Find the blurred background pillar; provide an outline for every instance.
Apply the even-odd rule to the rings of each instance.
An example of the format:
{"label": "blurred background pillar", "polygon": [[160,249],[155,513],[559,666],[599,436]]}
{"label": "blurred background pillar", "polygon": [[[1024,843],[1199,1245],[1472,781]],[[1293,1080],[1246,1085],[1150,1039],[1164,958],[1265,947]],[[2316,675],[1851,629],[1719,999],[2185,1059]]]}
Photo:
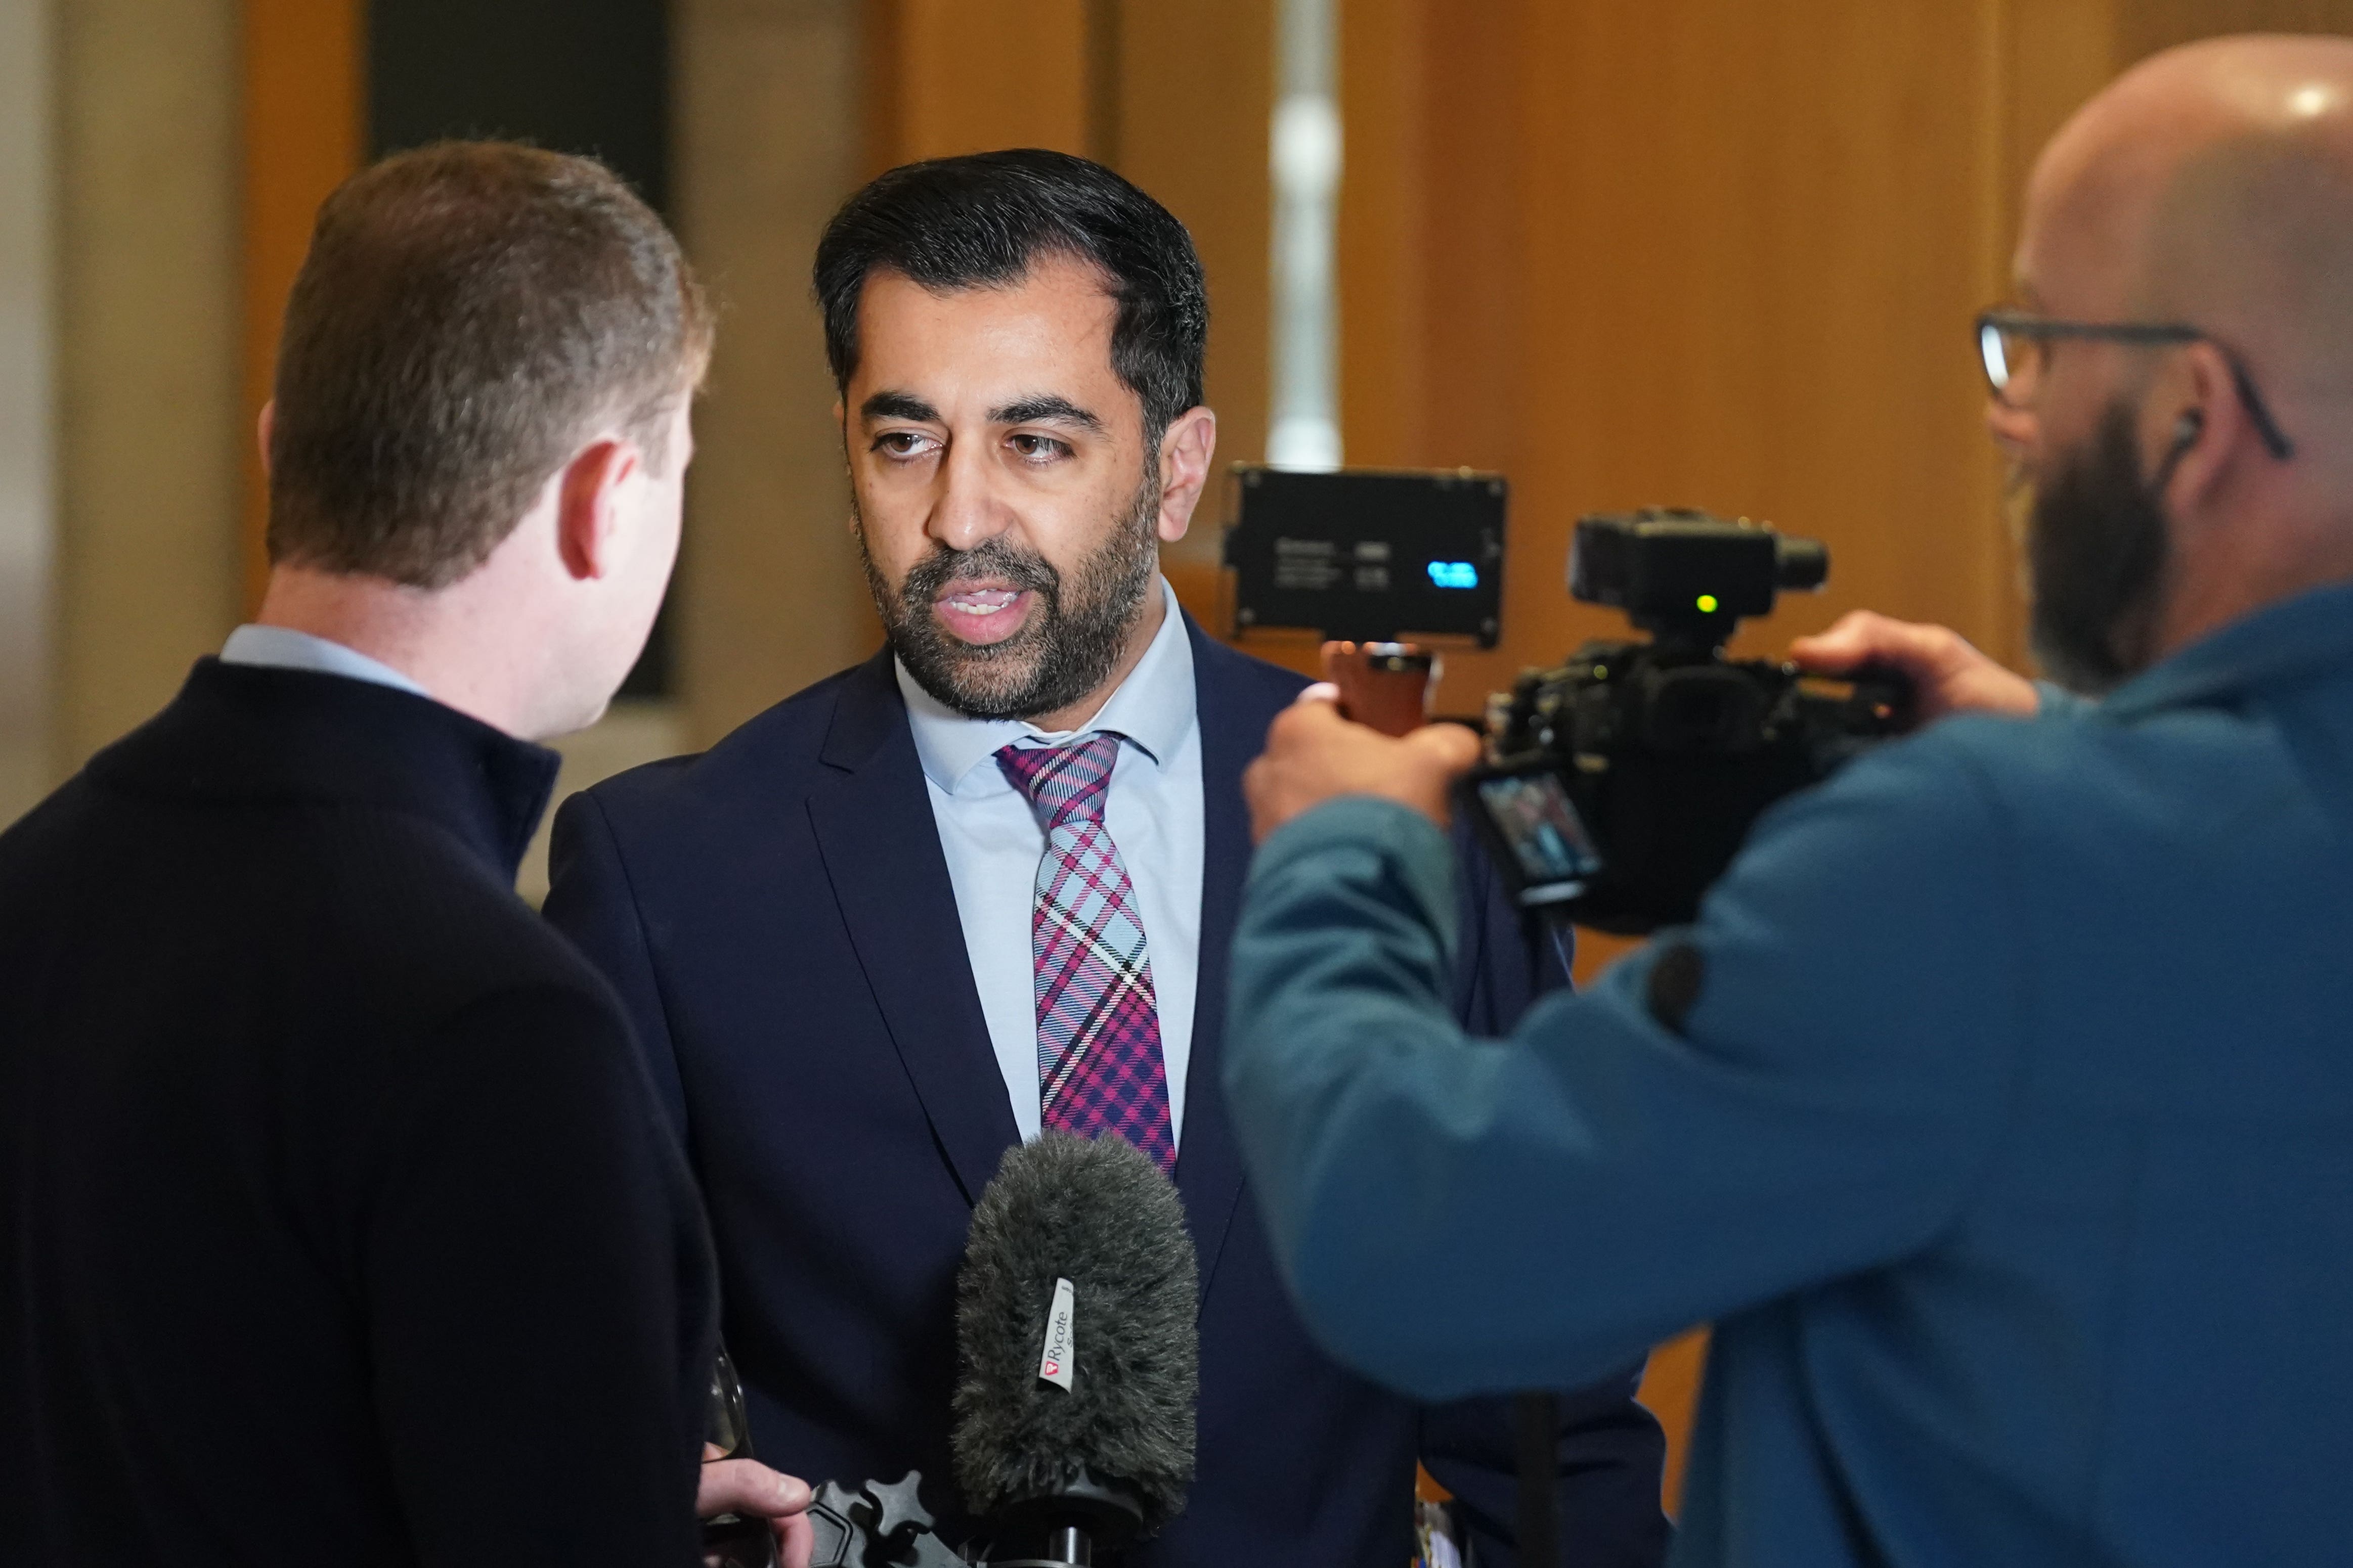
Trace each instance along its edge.
{"label": "blurred background pillar", "polygon": [[69,768],[151,714],[173,696],[196,656],[215,650],[238,616],[240,464],[253,435],[239,401],[238,6],[236,0],[73,0],[54,9],[57,526],[52,628],[55,767]]}
{"label": "blurred background pillar", "polygon": [[[285,303],[305,256],[318,207],[332,189],[360,166],[364,155],[364,53],[360,0],[244,0],[241,86],[242,269],[243,315],[240,412],[258,411],[270,398]],[[257,440],[243,443],[242,602],[248,614],[259,607],[266,583],[267,479]]]}
{"label": "blurred background pillar", "polygon": [[12,820],[36,801],[47,786],[51,739],[49,639],[54,491],[52,474],[53,384],[52,188],[50,175],[50,20],[47,0],[0,0],[0,825]]}
{"label": "blurred background pillar", "polygon": [[1336,0],[1279,0],[1277,94],[1270,131],[1269,169],[1272,193],[1271,368],[1272,416],[1265,457],[1272,467],[1299,471],[1335,471],[1344,461],[1338,398],[1335,205],[1343,172],[1344,135],[1338,100]]}
{"label": "blurred background pillar", "polygon": [[697,424],[699,452],[689,481],[689,533],[678,586],[679,685],[688,744],[705,746],[764,708],[872,652],[881,640],[850,536],[847,485],[818,314],[810,292],[810,263],[822,226],[858,182],[861,149],[860,8],[855,0],[679,0],[672,12],[675,177],[679,224],[686,247],[723,307],[717,353]]}

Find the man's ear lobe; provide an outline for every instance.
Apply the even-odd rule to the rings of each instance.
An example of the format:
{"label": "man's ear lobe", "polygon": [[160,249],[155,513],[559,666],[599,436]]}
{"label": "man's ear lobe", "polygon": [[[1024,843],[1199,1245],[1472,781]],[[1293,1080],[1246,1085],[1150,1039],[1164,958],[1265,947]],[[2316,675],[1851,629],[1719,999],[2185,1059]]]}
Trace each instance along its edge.
{"label": "man's ear lobe", "polygon": [[1159,457],[1162,496],[1157,526],[1158,537],[1165,542],[1176,542],[1184,537],[1208,483],[1216,446],[1216,416],[1207,406],[1196,406],[1178,416],[1163,435]]}
{"label": "man's ear lobe", "polygon": [[257,434],[262,474],[266,479],[269,476],[271,465],[271,446],[275,417],[274,397],[263,405],[257,421]]}

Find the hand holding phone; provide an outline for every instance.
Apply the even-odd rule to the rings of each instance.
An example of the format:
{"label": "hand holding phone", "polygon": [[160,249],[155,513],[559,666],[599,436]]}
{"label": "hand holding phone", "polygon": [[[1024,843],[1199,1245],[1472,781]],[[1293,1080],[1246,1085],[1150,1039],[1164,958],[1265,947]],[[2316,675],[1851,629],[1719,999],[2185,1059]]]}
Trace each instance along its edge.
{"label": "hand holding phone", "polygon": [[1430,696],[1441,669],[1437,655],[1426,647],[1413,643],[1329,641],[1322,645],[1323,677],[1340,689],[1340,710],[1345,717],[1391,736],[1403,736],[1429,722]]}

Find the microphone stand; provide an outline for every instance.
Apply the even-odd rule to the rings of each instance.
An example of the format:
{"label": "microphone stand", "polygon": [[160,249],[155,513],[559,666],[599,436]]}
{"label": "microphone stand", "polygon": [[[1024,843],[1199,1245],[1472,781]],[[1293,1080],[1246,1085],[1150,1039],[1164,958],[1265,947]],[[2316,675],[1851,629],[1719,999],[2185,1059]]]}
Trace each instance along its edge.
{"label": "microphone stand", "polygon": [[1523,1568],[1556,1568],[1560,1561],[1559,1546],[1557,1400],[1552,1392],[1528,1392],[1514,1396],[1517,1442],[1517,1560]]}
{"label": "microphone stand", "polygon": [[999,1513],[999,1548],[1010,1542],[1019,1554],[1008,1558],[986,1557],[990,1568],[1094,1568],[1097,1548],[1116,1552],[1133,1542],[1140,1533],[1143,1514],[1131,1491],[1122,1483],[1099,1481],[1083,1468],[1057,1492],[1024,1500]]}

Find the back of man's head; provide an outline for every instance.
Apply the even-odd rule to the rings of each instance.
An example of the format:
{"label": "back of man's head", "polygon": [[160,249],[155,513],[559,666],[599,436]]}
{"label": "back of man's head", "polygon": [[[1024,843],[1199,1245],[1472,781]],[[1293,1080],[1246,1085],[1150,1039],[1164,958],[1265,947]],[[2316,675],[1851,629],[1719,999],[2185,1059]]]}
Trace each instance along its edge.
{"label": "back of man's head", "polygon": [[890,170],[853,195],[829,222],[817,251],[814,278],[836,389],[846,391],[859,362],[859,309],[865,283],[875,272],[892,270],[934,292],[1018,284],[1040,257],[1060,254],[1099,268],[1117,305],[1112,344],[1113,366],[1123,383],[1141,399],[1146,441],[1154,444],[1176,416],[1201,403],[1208,310],[1204,271],[1188,232],[1162,205],[1113,171],[1083,158],[1051,151],[1016,149],[928,161]]}
{"label": "back of man's head", "polygon": [[[2353,390],[2353,39],[2259,37],[2212,40],[2149,62],[2141,89],[2161,105],[2169,92],[2180,119],[2202,118],[2204,133],[2178,132],[2186,144],[2151,202],[2134,305],[2158,319],[2183,319],[2211,326],[2262,364],[2284,399]],[[2307,423],[2331,424],[2327,410],[2314,409]]]}
{"label": "back of man's head", "polygon": [[502,542],[541,488],[598,422],[618,421],[657,463],[678,404],[699,383],[711,349],[712,318],[691,272],[665,226],[615,174],[593,161],[512,144],[449,142],[390,157],[348,180],[324,203],[287,309],[270,431],[269,551],[273,563],[436,590],[469,575]]}

